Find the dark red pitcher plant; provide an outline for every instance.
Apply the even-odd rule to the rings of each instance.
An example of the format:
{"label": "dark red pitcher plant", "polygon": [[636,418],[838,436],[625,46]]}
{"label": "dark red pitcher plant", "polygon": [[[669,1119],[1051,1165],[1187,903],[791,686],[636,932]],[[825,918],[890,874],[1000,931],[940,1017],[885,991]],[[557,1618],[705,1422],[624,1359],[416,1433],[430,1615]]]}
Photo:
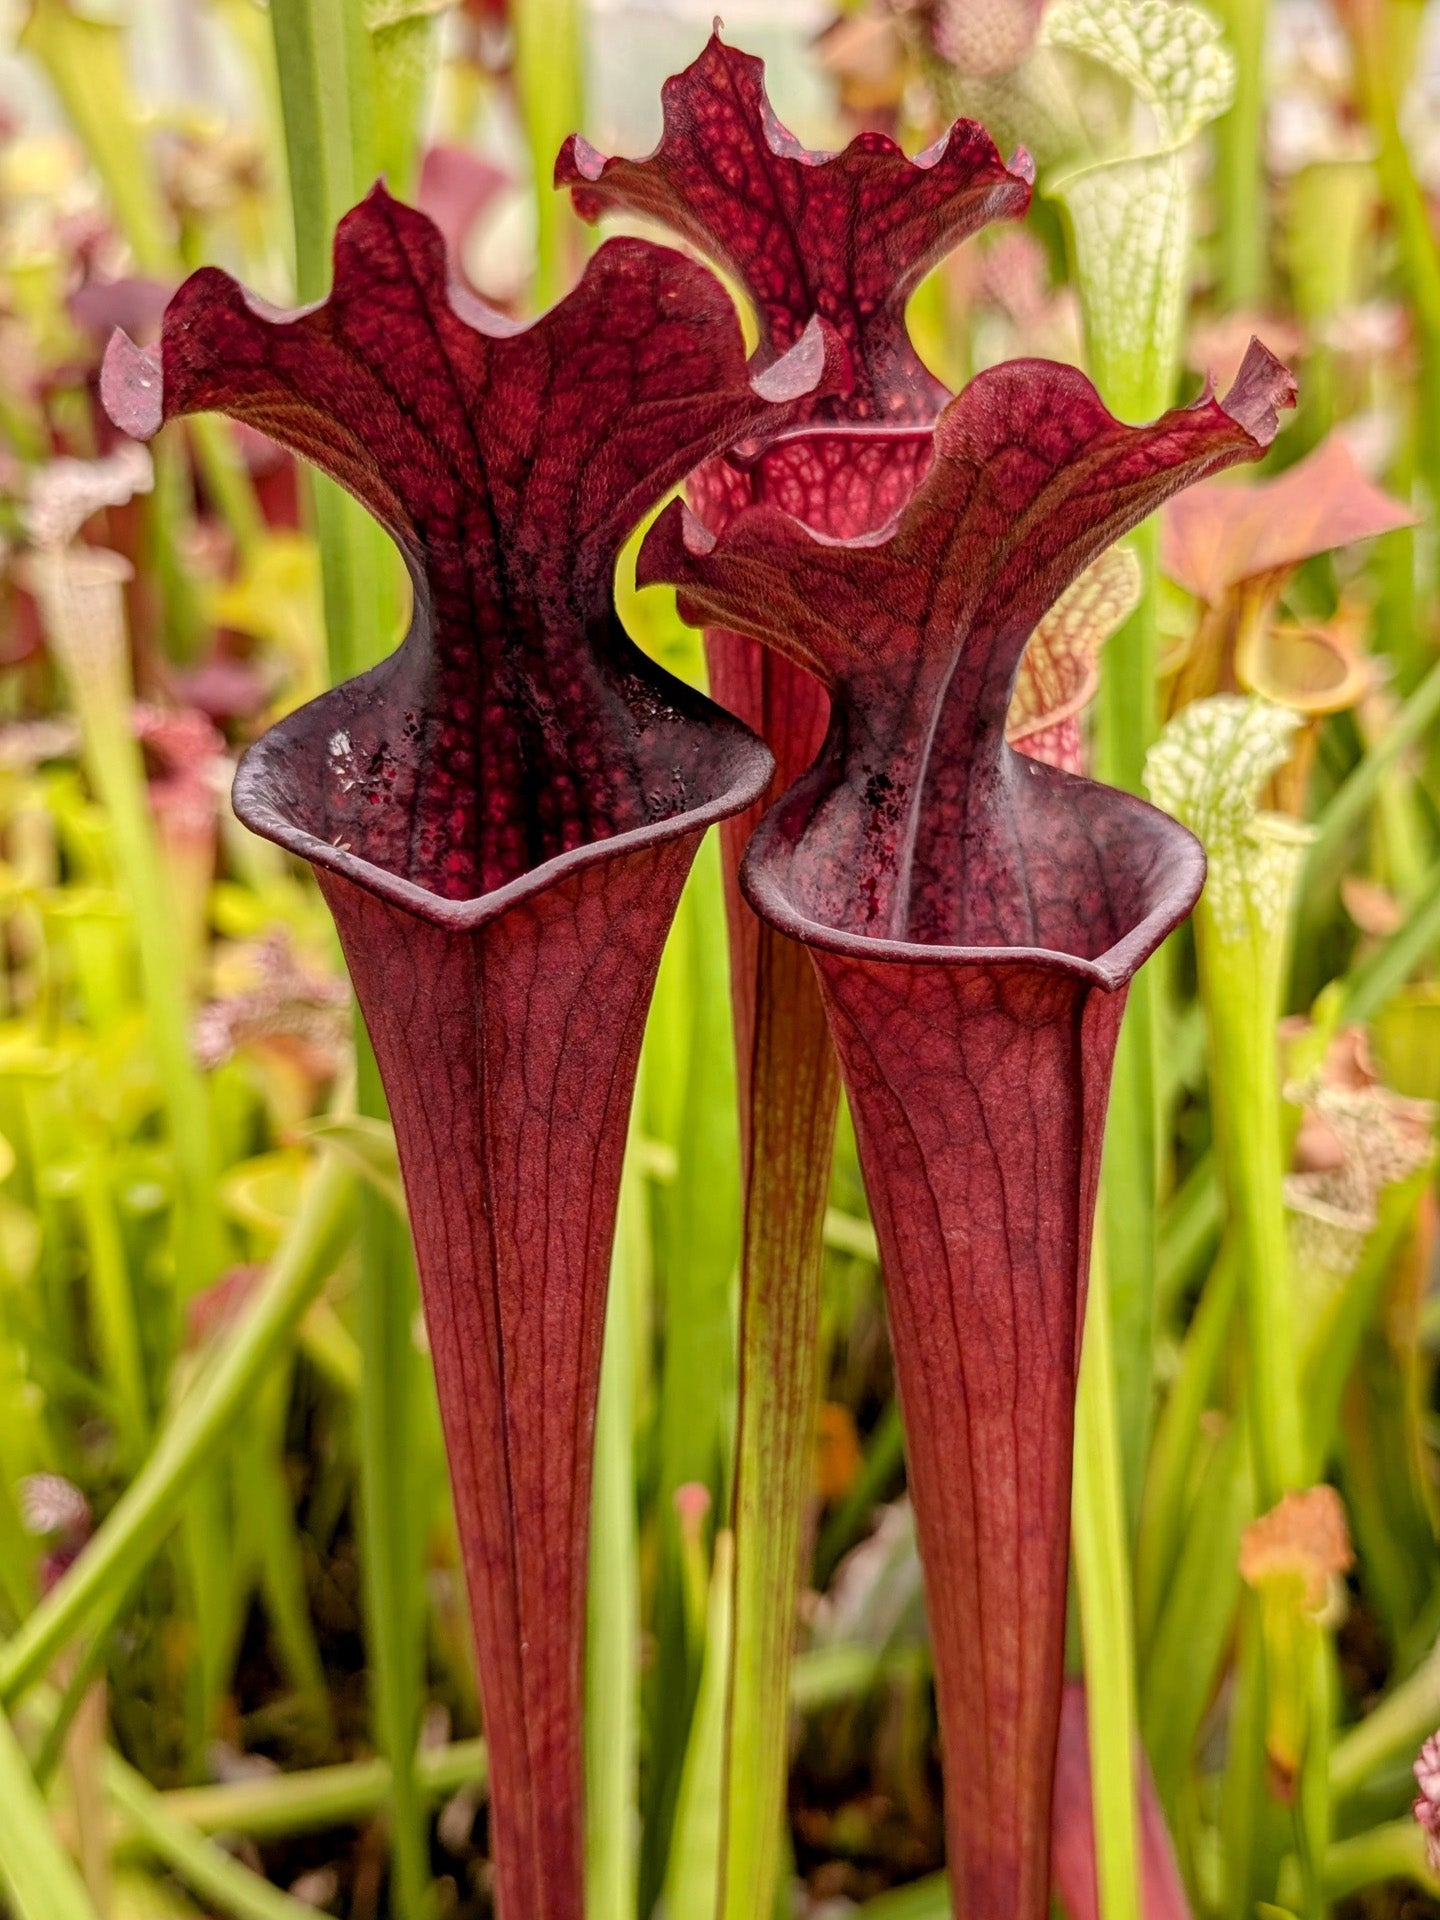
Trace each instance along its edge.
{"label": "dark red pitcher plant", "polygon": [[582,1648],[592,1446],[608,1262],[638,1047],[661,947],[705,826],[752,806],[770,781],[772,758],[752,732],[646,660],[619,625],[611,590],[617,550],[646,513],[700,460],[803,420],[814,397],[847,379],[843,347],[818,323],[757,372],[747,366],[737,317],[719,282],[694,260],[634,239],[602,246],[573,293],[531,326],[517,326],[449,282],[436,227],[378,189],[339,226],[330,298],[296,314],[269,311],[216,269],[193,274],[167,308],[157,362],[117,336],[107,358],[103,393],[117,423],[145,438],[170,417],[211,408],[231,415],[299,452],[356,494],[397,543],[412,581],[415,614],[403,646],[379,666],[283,719],[244,758],[233,797],[244,822],[310,861],[335,918],[394,1117],[434,1358],[474,1621],[489,1756],[492,1842],[501,1920],[578,1920],[583,1911]]}
{"label": "dark red pitcher plant", "polygon": [[1264,451],[1294,390],[1289,375],[1256,343],[1224,401],[1209,396],[1144,428],[1119,424],[1076,369],[1039,361],[1011,362],[978,376],[940,415],[928,469],[889,527],[849,541],[820,535],[773,504],[750,505],[717,533],[675,502],[649,532],[638,577],[675,584],[690,621],[747,632],[825,681],[832,713],[819,758],[765,816],[741,867],[744,892],[762,920],[810,950],[850,1103],[883,1262],[931,1627],[944,1758],[947,1846],[956,1914],[967,1920],[1043,1920],[1048,1910],[1051,1795],[1061,1702],[1074,1405],[1092,1222],[1113,1053],[1129,980],[1199,897],[1205,858],[1189,832],[1142,801],[1012,750],[1004,735],[1022,653],[1042,614],[1102,551],[1184,485]]}
{"label": "dark red pitcher plant", "polygon": [[[931,429],[949,394],[917,357],[905,325],[906,299],[943,254],[988,222],[1025,213],[1033,173],[1023,153],[1007,166],[982,128],[965,120],[913,161],[885,134],[862,133],[840,154],[810,153],[776,119],[765,93],[762,62],[722,43],[717,32],[697,61],[663,87],[664,134],[655,152],[640,160],[605,158],[577,137],[566,143],[555,172],[586,219],[619,209],[662,222],[723,268],[747,295],[759,329],[756,364],[767,365],[792,347],[818,313],[848,345],[855,377],[847,392],[813,396],[803,421],[764,448],[735,448],[696,471],[686,489],[700,521],[717,534],[748,504],[774,501],[826,536],[857,536],[887,523],[931,460]],[[735,1495],[736,1583],[730,1734],[734,1752],[725,1794],[726,1916],[744,1920],[773,1906],[784,1796],[788,1668],[795,1632],[802,1518],[811,1478],[822,1238],[838,1098],[836,1064],[812,970],[802,951],[747,909],[737,884],[741,856],[763,812],[815,759],[825,735],[830,699],[807,662],[766,649],[717,621],[705,633],[711,691],[764,737],[777,762],[768,795],[722,825],[746,1196],[741,1279],[740,1406]]]}

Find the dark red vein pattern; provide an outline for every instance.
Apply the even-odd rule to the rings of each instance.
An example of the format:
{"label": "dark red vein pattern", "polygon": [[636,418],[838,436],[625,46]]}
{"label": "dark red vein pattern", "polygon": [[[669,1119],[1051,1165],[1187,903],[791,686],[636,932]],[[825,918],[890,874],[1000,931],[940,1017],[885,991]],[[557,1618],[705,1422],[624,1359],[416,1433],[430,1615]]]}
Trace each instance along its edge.
{"label": "dark red vein pattern", "polygon": [[640,555],[639,577],[674,582],[687,618],[749,632],[824,680],[833,704],[821,757],[765,817],[741,868],[746,897],[770,926],[809,946],[850,1102],[884,1267],[934,1647],[946,1771],[947,1842],[956,1913],[966,1920],[1042,1920],[1048,1909],[1051,1793],[1060,1708],[1074,1399],[1099,1156],[1115,1043],[1129,979],[1199,895],[1204,857],[1189,833],[1141,802],[1014,753],[1003,734],[1022,649],[1039,618],[1094,557],[1183,485],[1264,450],[1294,383],[1256,346],[1231,393],[1133,429],[1113,421],[1081,374],[1042,362],[1014,363],[978,377],[940,418],[930,467],[889,529],[850,541],[825,540],[771,505],[738,512],[718,535],[674,505],[654,525]]}
{"label": "dark red vein pattern", "polygon": [[594,1421],[610,1246],[636,1063],[661,945],[655,929],[671,918],[700,835],[693,832],[578,871],[465,939],[426,925],[332,874],[319,876],[339,929],[394,1114],[442,1411],[481,1673],[491,1784],[491,1833],[500,1920],[579,1920],[583,1912],[582,1652]]}
{"label": "dark red vein pattern", "polygon": [[948,1853],[957,1913],[969,1920],[1041,1920],[1048,1911],[1052,1774],[1063,1671],[1073,1420],[1083,1296],[1111,1062],[1125,997],[1065,973],[1021,965],[897,965],[814,954],[851,1107],[882,1260],[933,1644],[944,1754]]}
{"label": "dark red vein pattern", "polygon": [[833,714],[822,757],[771,815],[748,856],[753,891],[790,900],[792,916],[835,934],[956,946],[1045,947],[1091,960],[1126,936],[1138,893],[1163,863],[1171,834],[1153,809],[1127,807],[1106,789],[1029,760],[1005,747],[1004,729],[1022,650],[1041,615],[1099,553],[1184,486],[1263,451],[1294,388],[1288,374],[1256,344],[1225,402],[1207,398],[1145,427],[1125,427],[1106,412],[1089,381],[1074,369],[1040,361],[1008,363],[979,376],[945,411],[935,431],[935,460],[889,532],[853,541],[823,540],[776,508],[748,508],[717,537],[674,502],[653,525],[640,554],[639,578],[675,583],[688,619],[747,630],[822,679],[832,692]]}
{"label": "dark red vein pattern", "polygon": [[247,755],[235,783],[235,809],[249,825],[312,860],[335,916],[388,1093],[405,1177],[469,1584],[490,1758],[492,1842],[501,1920],[581,1920],[584,1887],[581,1663],[594,1413],[617,1188],[643,1018],[681,885],[705,825],[753,804],[770,777],[771,757],[747,729],[649,663],[620,628],[611,597],[616,552],[635,524],[696,461],[794,422],[816,392],[847,378],[842,347],[819,325],[753,382],[733,309],[713,275],[684,256],[632,240],[602,247],[575,292],[530,328],[516,328],[447,282],[441,238],[430,222],[377,191],[340,224],[330,300],[294,316],[267,312],[215,270],[193,275],[166,312],[159,365],[119,338],[108,353],[103,391],[118,424],[148,437],[166,418],[205,407],[231,413],[303,454],[354,492],[399,543],[415,589],[413,626],[398,654],[283,720]]}
{"label": "dark red vein pattern", "polygon": [[761,362],[787,350],[816,313],[833,325],[851,352],[856,384],[848,399],[816,402],[818,417],[928,423],[947,395],[914,352],[904,325],[905,300],[932,266],[960,241],[992,220],[1021,215],[1029,204],[1033,169],[1022,151],[1008,168],[981,126],[964,120],[913,161],[885,134],[862,132],[839,154],[811,153],[779,123],[765,94],[762,61],[722,43],[717,32],[693,65],[664,83],[664,132],[658,148],[643,159],[605,158],[576,135],[567,140],[555,167],[556,185],[569,186],[577,211],[588,220],[617,208],[655,218],[733,274],[753,302],[761,329]]}
{"label": "dark red vein pattern", "polygon": [[[931,459],[930,427],[947,394],[914,353],[904,322],[905,301],[926,270],[989,219],[1018,217],[1030,203],[1030,168],[1023,154],[1007,169],[984,130],[964,121],[914,162],[883,135],[864,134],[839,155],[808,153],[778,121],[765,94],[762,64],[714,35],[697,61],[663,88],[664,137],[648,159],[605,159],[577,138],[564,147],[555,174],[588,219],[618,208],[662,222],[728,271],[748,295],[759,323],[761,364],[792,343],[817,312],[833,324],[850,349],[855,381],[849,393],[817,399],[808,427],[757,456],[731,452],[691,476],[689,500],[714,534],[747,506],[769,501],[836,538],[880,528],[898,512]],[[825,736],[830,702],[809,671],[738,633],[713,624],[705,635],[712,693],[763,736],[777,759],[776,777],[766,800],[722,825],[747,1200],[742,1261],[741,1402],[736,1476],[737,1584],[731,1736],[746,1777],[727,1796],[725,1920],[745,1920],[773,1904],[784,1788],[785,1692],[799,1582],[801,1521],[810,1481],[822,1235],[838,1094],[836,1065],[812,971],[800,951],[753,915],[739,893],[739,861],[764,809],[811,765]]]}
{"label": "dark red vein pattern", "polygon": [[291,316],[263,309],[219,269],[193,274],[168,307],[161,340],[163,376],[121,338],[107,356],[105,394],[119,425],[145,435],[179,412],[222,410],[295,449],[353,491],[397,541],[411,573],[417,609],[407,645],[330,712],[341,747],[324,742],[295,776],[321,837],[453,900],[495,891],[552,857],[682,812],[714,773],[714,713],[639,654],[614,618],[611,579],[618,546],[655,500],[713,450],[795,419],[818,388],[836,384],[844,355],[816,329],[753,385],[735,315],[717,280],[694,261],[639,241],[615,240],[598,251],[576,291],[534,325],[520,329],[448,281],[442,237],[430,221],[377,190],[338,229],[334,291],[323,305]]}

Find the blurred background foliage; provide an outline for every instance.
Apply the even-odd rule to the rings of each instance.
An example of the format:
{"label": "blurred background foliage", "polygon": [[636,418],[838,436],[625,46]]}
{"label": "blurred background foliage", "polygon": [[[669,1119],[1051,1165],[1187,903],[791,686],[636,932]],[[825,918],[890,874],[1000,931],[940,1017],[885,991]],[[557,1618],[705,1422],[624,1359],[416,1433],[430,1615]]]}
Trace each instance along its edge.
{"label": "blurred background foliage", "polygon": [[[278,303],[321,294],[329,225],[363,156],[443,227],[459,275],[517,316],[562,292],[591,241],[548,185],[555,148],[575,124],[605,151],[643,152],[659,135],[659,83],[698,52],[709,18],[681,0],[271,0],[8,0],[0,16],[0,1899],[22,1920],[136,1916],[488,1916],[484,1758],[454,1530],[388,1128],[357,1110],[350,1002],[329,921],[307,876],[235,824],[226,799],[235,756],[266,723],[404,629],[399,572],[275,446],[211,420],[168,431],[148,454],[119,440],[97,404],[98,359],[115,324],[145,341],[183,273],[214,260]],[[1440,1722],[1440,1505],[1433,1121],[1440,1090],[1440,111],[1440,8],[1406,0],[1228,0],[1215,17],[1155,0],[865,0],[841,9],[781,0],[728,14],[729,37],[766,58],[776,110],[816,146],[879,126],[914,150],[964,111],[1037,156],[1041,189],[1026,227],[983,235],[921,286],[910,318],[926,358],[952,386],[996,359],[1036,353],[1086,364],[1116,411],[1142,418],[1232,373],[1253,331],[1298,370],[1302,397],[1262,472],[1203,489],[1137,536],[1143,600],[1108,650],[1089,724],[1097,772],[1135,786],[1154,726],[1174,714],[1191,771],[1164,789],[1254,910],[1244,950],[1183,930],[1138,993],[1107,1152],[1102,1273],[1109,1369],[1083,1407],[1077,1545],[1094,1578],[1071,1660],[1122,1760],[1107,1775],[1066,1745],[1055,1818],[1068,1920],[1184,1911],[1148,1871],[1162,1815],[1195,1913],[1440,1914],[1440,1783],[1410,1816],[1416,1750]],[[734,1417],[739,1175],[719,863],[706,846],[669,944],[648,1032],[618,1233],[597,1458],[589,1713],[592,1920],[708,1920],[713,1903],[728,1631],[725,1523]],[[796,1659],[784,1913],[943,1914],[937,1751],[919,1581],[875,1250],[848,1128],[842,1124],[829,1221],[804,1637]],[[677,674],[703,679],[701,647],[660,590],[637,596],[624,563],[618,591],[631,630]],[[1234,692],[1264,696],[1219,746],[1186,712]],[[1132,1722],[1144,1740],[1140,1894],[1125,1755]],[[1118,1487],[1108,1532],[1088,1505]]]}

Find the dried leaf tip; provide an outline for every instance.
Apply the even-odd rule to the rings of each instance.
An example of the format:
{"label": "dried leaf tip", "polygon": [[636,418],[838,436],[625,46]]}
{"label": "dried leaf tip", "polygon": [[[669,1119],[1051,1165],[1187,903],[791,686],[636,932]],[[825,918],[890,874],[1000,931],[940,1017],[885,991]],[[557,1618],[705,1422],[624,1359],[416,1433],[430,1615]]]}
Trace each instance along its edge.
{"label": "dried leaf tip", "polygon": [[1220,405],[1262,447],[1269,447],[1279,429],[1279,412],[1295,405],[1298,388],[1294,374],[1257,338],[1253,337],[1233,383]]}
{"label": "dried leaf tip", "polygon": [[1354,1558],[1344,1507],[1337,1492],[1326,1483],[1308,1489],[1286,1494],[1279,1504],[1250,1524],[1242,1537],[1238,1569],[1247,1584],[1260,1590],[1272,1585],[1289,1587],[1301,1595],[1306,1611],[1318,1618],[1334,1602],[1337,1582],[1353,1566]]}

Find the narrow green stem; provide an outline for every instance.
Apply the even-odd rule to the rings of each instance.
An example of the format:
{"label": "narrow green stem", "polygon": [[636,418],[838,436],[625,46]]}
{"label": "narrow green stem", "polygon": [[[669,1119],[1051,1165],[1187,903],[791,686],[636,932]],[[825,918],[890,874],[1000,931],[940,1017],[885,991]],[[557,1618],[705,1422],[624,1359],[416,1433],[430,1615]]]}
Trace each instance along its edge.
{"label": "narrow green stem", "polygon": [[1268,243],[1266,224],[1268,189],[1264,160],[1267,0],[1221,0],[1218,6],[1236,62],[1236,87],[1232,105],[1216,125],[1216,231],[1219,240],[1221,292],[1225,307],[1256,310],[1264,300]]}
{"label": "narrow green stem", "polygon": [[1255,1914],[1258,1902],[1269,1896],[1274,1884],[1273,1870],[1282,1832],[1277,1807],[1267,1791],[1266,1715],[1267,1683],[1271,1677],[1257,1596],[1242,1588],[1236,1624],[1225,1761],[1219,1802],[1224,1869],[1223,1911],[1228,1914]]}
{"label": "narrow green stem", "polygon": [[1180,1310],[1189,1287],[1207,1270],[1218,1244],[1221,1221],[1220,1196],[1212,1157],[1208,1152],[1199,1159],[1181,1187],[1172,1196],[1163,1212],[1158,1236],[1156,1313],[1161,1322],[1169,1325]]}
{"label": "narrow green stem", "polygon": [[[374,115],[376,63],[360,0],[276,0],[271,18],[284,121],[294,217],[297,295],[303,302],[321,299],[329,288],[334,228],[375,178]],[[316,528],[321,555],[328,654],[332,680],[339,681],[374,665],[393,646],[398,599],[397,562],[386,536],[355,501],[323,476],[311,476]]]}
{"label": "narrow green stem", "polygon": [[[711,834],[702,844],[684,892],[658,986],[676,1023],[677,1053],[665,1065],[680,1074],[676,1179],[665,1193],[662,1213],[667,1326],[659,1411],[661,1508],[667,1515],[677,1487],[694,1481],[725,1493],[731,1434],[735,1339],[735,1287],[741,1205],[741,1173],[734,1098],[734,1041],[728,994],[727,949],[718,836]],[[657,1093],[660,1071],[650,1072],[647,1059],[647,1098]]]}
{"label": "narrow green stem", "polygon": [[236,1470],[245,1489],[247,1532],[252,1541],[263,1595],[280,1661],[314,1733],[328,1746],[333,1744],[335,1733],[328,1683],[309,1610],[303,1559],[298,1536],[293,1497],[284,1469],[285,1429],[291,1394],[291,1368],[282,1366],[264,1383],[254,1415],[236,1453]]}
{"label": "narrow green stem", "polygon": [[[232,1535],[225,1507],[228,1462],[215,1459],[197,1476],[180,1511],[176,1558],[182,1570],[187,1590],[188,1610],[194,1626],[193,1657],[186,1665],[186,1728],[189,1766],[199,1771],[215,1734],[222,1698],[233,1673],[240,1630],[239,1582],[244,1579],[246,1600],[250,1595],[251,1555],[238,1547]],[[232,1446],[243,1446],[243,1436],[237,1433]]]}
{"label": "narrow green stem", "polygon": [[1400,128],[1398,82],[1414,44],[1408,35],[1404,51],[1392,43],[1393,29],[1410,8],[1380,0],[1361,0],[1347,12],[1355,51],[1360,98],[1377,140],[1376,170],[1394,227],[1401,269],[1420,341],[1420,463],[1431,501],[1440,501],[1440,256],[1423,188],[1417,178]]}
{"label": "narrow green stem", "polygon": [[[1158,956],[1132,983],[1117,1052],[1104,1146],[1101,1210],[1114,1337],[1113,1355],[1124,1485],[1131,1529],[1138,1517],[1150,1426],[1157,1249],[1157,1199],[1161,1132],[1157,1055],[1163,1038],[1164,961]],[[1131,791],[1143,791],[1144,758],[1156,734],[1158,527],[1150,521],[1132,537],[1143,571],[1143,593],[1137,608],[1105,648],[1096,714],[1095,753],[1097,778]]]}
{"label": "narrow green stem", "polygon": [[553,189],[553,166],[564,137],[581,126],[584,112],[583,73],[583,17],[576,0],[517,0],[509,16],[515,39],[515,66],[518,94],[532,166],[536,197],[536,245],[535,304],[542,309],[554,303],[566,290],[578,251],[577,227],[566,196],[557,196]]}
{"label": "narrow green stem", "polygon": [[634,1325],[637,1301],[646,1293],[650,1238],[646,1183],[631,1152],[623,1176],[607,1306],[602,1371],[596,1422],[586,1660],[586,1891],[588,1920],[635,1920],[637,1901],[640,1599],[635,1484]]}
{"label": "narrow green stem", "polygon": [[224,1849],[175,1818],[164,1797],[113,1752],[107,1752],[104,1767],[107,1796],[132,1827],[143,1836],[157,1857],[208,1904],[237,1920],[313,1920],[314,1910],[245,1867]]}
{"label": "narrow green stem", "polygon": [[1105,1261],[1097,1235],[1077,1397],[1073,1497],[1073,1548],[1084,1654],[1088,1731],[1100,1920],[1140,1920],[1140,1890],[1137,1818],[1136,1682],[1127,1522]]}
{"label": "narrow green stem", "polygon": [[1303,1480],[1304,1452],[1288,1234],[1284,1204],[1279,1073],[1275,1042],[1283,951],[1283,929],[1260,928],[1253,917],[1245,931],[1220,925],[1206,895],[1196,913],[1201,992],[1210,1044],[1210,1087],[1221,1178],[1242,1271],[1249,1344],[1253,1444],[1260,1505],[1267,1509]]}
{"label": "narrow green stem", "polygon": [[177,1177],[176,1253],[183,1292],[193,1292],[213,1278],[224,1262],[224,1239],[217,1200],[213,1138],[206,1087],[191,1053],[188,1026],[189,997],[180,944],[174,939],[174,910],[149,808],[143,760],[129,723],[133,700],[121,588],[129,568],[115,555],[90,548],[36,553],[30,570],[51,647],[60,664],[81,731],[87,772],[106,810],[118,879],[128,902],[138,952],[149,1032],[168,1118]]}
{"label": "narrow green stem", "polygon": [[1159,984],[1148,967],[1132,983],[1117,1052],[1103,1153],[1100,1216],[1104,1222],[1104,1258],[1113,1277],[1107,1293],[1113,1328],[1113,1367],[1122,1476],[1130,1529],[1138,1520],[1152,1418],[1155,1279],[1157,1260],[1156,1216],[1158,1128],[1155,1052],[1158,1036]]}
{"label": "narrow green stem", "polygon": [[1331,1832],[1332,1805],[1328,1773],[1329,1754],[1333,1733],[1336,1686],[1333,1651],[1327,1635],[1317,1627],[1313,1633],[1311,1682],[1307,1704],[1307,1736],[1292,1817],[1304,1899],[1305,1920],[1327,1920],[1329,1908],[1326,1881]]}
{"label": "narrow green stem", "polygon": [[209,498],[232,533],[239,558],[246,563],[255,561],[266,534],[265,521],[230,425],[219,417],[201,416],[191,419],[188,429],[196,458]]}
{"label": "narrow green stem", "polygon": [[[1142,595],[1135,609],[1106,645],[1102,655],[1101,682],[1095,710],[1094,772],[1097,778],[1135,793],[1143,791],[1145,757],[1156,736],[1158,725],[1156,665],[1158,646],[1158,605],[1159,523],[1152,517],[1129,537],[1142,569]],[[1138,417],[1149,418],[1163,410],[1169,394],[1155,393],[1153,407],[1146,402]]]}
{"label": "narrow green stem", "polygon": [[64,108],[67,121],[83,145],[104,186],[109,205],[141,272],[160,277],[174,272],[179,265],[175,234],[141,138],[139,113],[130,88],[122,32],[113,22],[86,18],[61,0],[34,0],[20,44],[41,63]]}
{"label": "narrow green stem", "polygon": [[131,1463],[143,1456],[151,1423],[142,1347],[131,1280],[115,1204],[114,1171],[109,1155],[96,1145],[84,1151],[80,1173],[79,1203],[87,1247],[87,1285],[97,1340],[107,1378],[115,1394],[122,1421],[121,1439]]}
{"label": "narrow green stem", "polygon": [[1316,836],[1308,852],[1299,891],[1302,902],[1311,903],[1328,898],[1343,867],[1349,837],[1358,828],[1378,794],[1383,778],[1402,752],[1427,734],[1440,714],[1440,664],[1435,665],[1405,701],[1380,739],[1371,747],[1327,803],[1316,824]]}
{"label": "narrow green stem", "polygon": [[1330,1844],[1325,1857],[1325,1893],[1330,1901],[1342,1901],[1361,1889],[1393,1880],[1407,1880],[1433,1897],[1440,1893],[1440,1882],[1427,1860],[1425,1833],[1413,1819],[1406,1819],[1388,1823]]}
{"label": "narrow green stem", "polygon": [[1440,1726],[1440,1649],[1436,1650],[1406,1679],[1390,1691],[1380,1704],[1337,1740],[1330,1754],[1329,1774],[1332,1797],[1337,1803],[1356,1794],[1370,1776],[1390,1762],[1412,1762],[1424,1741]]}
{"label": "narrow green stem", "polygon": [[[334,1826],[361,1823],[387,1804],[390,1792],[390,1768],[381,1758],[288,1773],[228,1785],[181,1789],[161,1796],[165,1808],[174,1820],[206,1834],[242,1833],[256,1839],[274,1839]],[[419,1788],[431,1803],[469,1786],[483,1792],[488,1778],[485,1742],[478,1739],[418,1751],[414,1767]],[[122,1843],[134,1832],[123,1828]]]}
{"label": "narrow green stem", "polygon": [[0,1888],[14,1920],[96,1920],[96,1914],[75,1866],[60,1844],[52,1828],[49,1811],[36,1786],[23,1751],[8,1718],[0,1712],[0,1803],[5,1809],[0,1824]]}
{"label": "narrow green stem", "polygon": [[352,1177],[334,1157],[327,1157],[312,1177],[291,1230],[240,1325],[227,1338],[160,1433],[145,1464],[72,1567],[0,1651],[0,1701],[11,1702],[42,1676],[60,1651],[103,1607],[109,1594],[125,1586],[159,1546],[175,1520],[185,1492],[248,1411],[255,1392],[337,1259],[353,1189]]}
{"label": "narrow green stem", "polygon": [[[717,1910],[722,1850],[722,1788],[725,1754],[727,1680],[732,1645],[733,1545],[731,1534],[722,1531],[716,1537],[706,1614],[703,1668],[682,1769],[664,1887],[664,1910],[668,1920],[711,1920]],[[767,1914],[767,1909],[751,1907],[752,1920]]]}
{"label": "narrow green stem", "polygon": [[386,19],[372,28],[376,94],[375,107],[374,156],[377,169],[392,193],[403,199],[413,198],[420,160],[419,130],[423,128],[439,41],[439,9],[417,5],[400,18]]}
{"label": "narrow green stem", "polygon": [[742,1290],[740,1422],[735,1508],[736,1552],[734,1651],[729,1695],[725,1797],[724,1915],[733,1920],[771,1914],[775,1902],[789,1751],[786,1677],[795,1633],[803,1515],[812,1482],[818,1379],[817,1337],[825,1213],[838,1100],[838,1077],[808,956],[798,945],[763,927],[759,932],[746,1172]]}
{"label": "narrow green stem", "polygon": [[645,1096],[664,1128],[678,1145],[676,1179],[656,1196],[663,1266],[665,1341],[657,1418],[659,1447],[657,1511],[661,1528],[653,1610],[656,1656],[646,1684],[647,1746],[640,1875],[640,1911],[648,1913],[661,1893],[680,1777],[699,1676],[693,1581],[687,1582],[674,1505],[675,1490],[690,1482],[719,1492],[722,1511],[734,1438],[735,1289],[742,1204],[724,913],[717,835],[709,835],[699,849],[662,962],[646,1043]]}
{"label": "narrow green stem", "polygon": [[297,295],[304,302],[322,297],[329,283],[331,239],[338,221],[372,181],[374,165],[373,127],[374,67],[361,0],[276,0],[270,11],[289,168],[294,223]]}
{"label": "narrow green stem", "polygon": [[1149,1459],[1137,1541],[1135,1601],[1139,1647],[1147,1651],[1154,1635],[1184,1533],[1186,1492],[1190,1481],[1201,1420],[1217,1374],[1239,1293],[1241,1265],[1228,1244],[1214,1266],[1188,1330],[1179,1365],[1157,1425]]}
{"label": "narrow green stem", "polygon": [[1196,1499],[1187,1517],[1176,1566],[1150,1644],[1142,1677],[1141,1728],[1160,1800],[1173,1819],[1182,1790],[1194,1743],[1231,1639],[1234,1611],[1241,1586],[1237,1558],[1243,1528],[1256,1511],[1245,1416],[1237,1414],[1207,1463]]}
{"label": "narrow green stem", "polygon": [[193,476],[189,452],[181,434],[164,434],[151,444],[153,484],[145,506],[145,535],[138,558],[142,571],[152,577],[159,591],[163,620],[163,637],[168,658],[187,664],[199,659],[208,638],[209,626],[199,585],[194,575],[186,534],[190,525]]}

